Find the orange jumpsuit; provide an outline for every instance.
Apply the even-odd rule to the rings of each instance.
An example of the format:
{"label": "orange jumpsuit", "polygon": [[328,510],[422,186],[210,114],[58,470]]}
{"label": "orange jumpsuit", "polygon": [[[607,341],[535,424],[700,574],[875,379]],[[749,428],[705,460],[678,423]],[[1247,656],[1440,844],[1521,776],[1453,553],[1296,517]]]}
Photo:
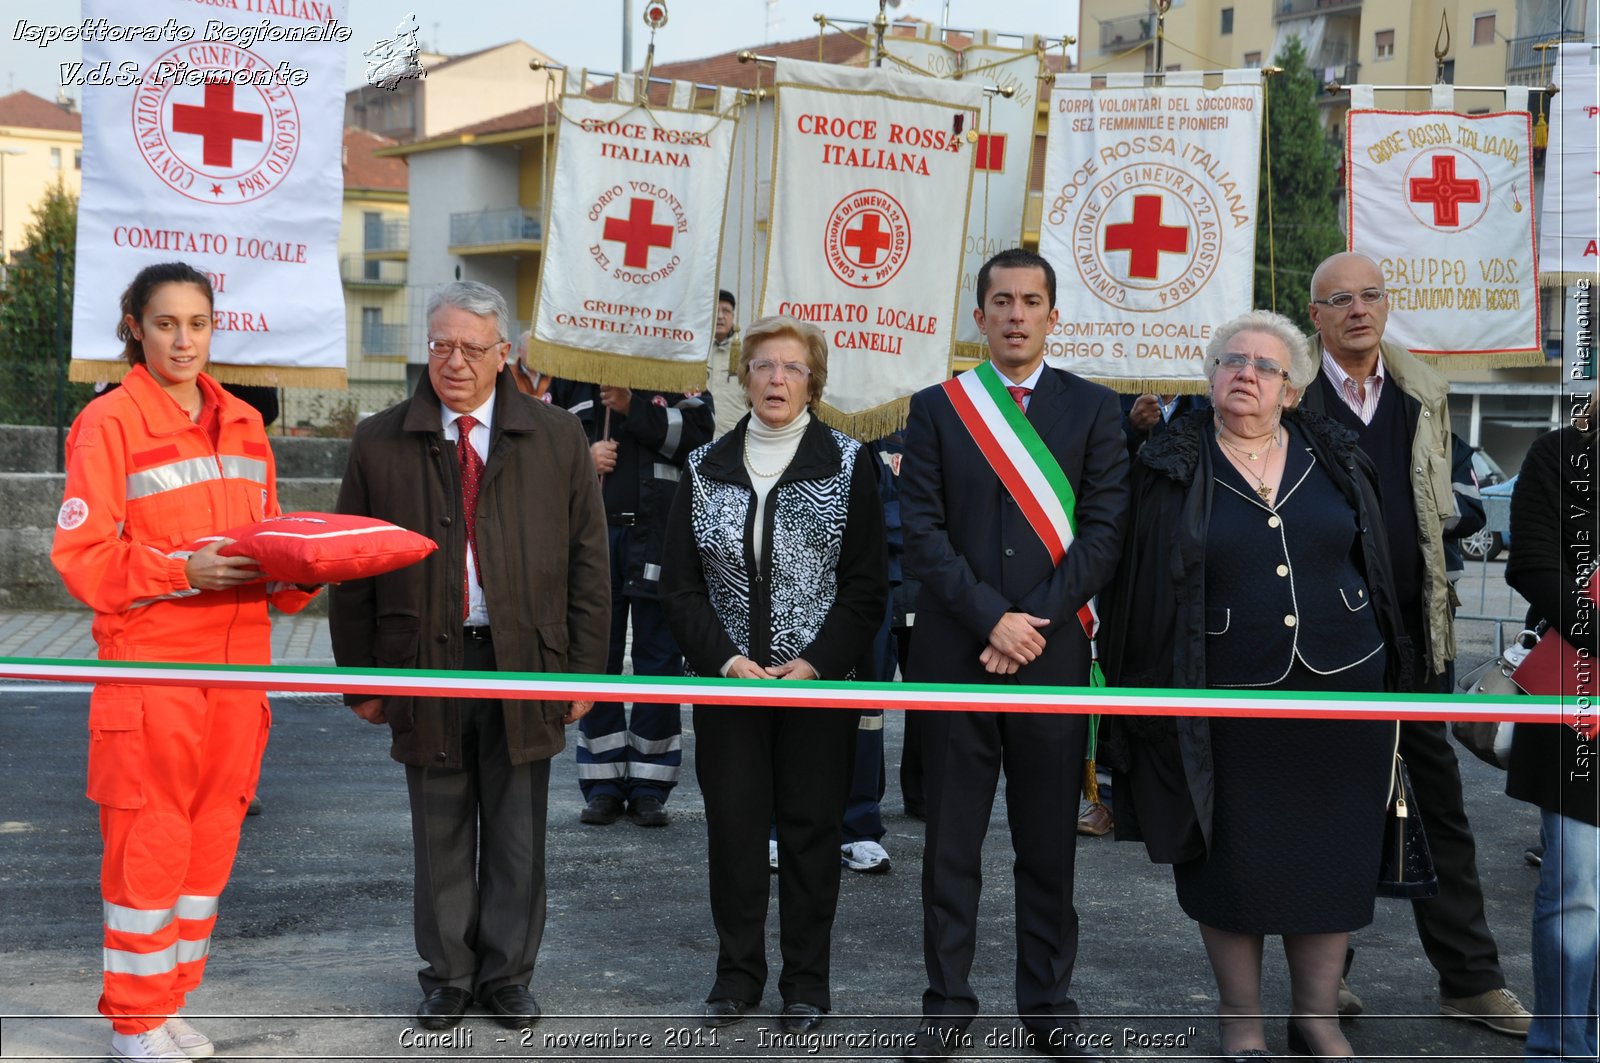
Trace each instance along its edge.
{"label": "orange jumpsuit", "polygon": [[[258,582],[230,591],[203,591],[190,587],[184,572],[190,546],[199,537],[278,514],[273,457],[258,413],[203,374],[198,379],[205,403],[200,425],[193,422],[142,365],[128,373],[122,387],[93,401],[76,420],[67,439],[67,479],[51,555],[71,594],[95,610],[93,629],[100,659],[251,664],[270,663],[269,601],[286,613],[303,609],[311,594]],[[88,797],[99,804],[103,841],[104,985],[99,1007],[121,1033],[142,1033],[175,1014],[201,979],[220,895],[231,869],[246,808],[256,786],[271,717],[264,691],[99,684],[90,699]]]}

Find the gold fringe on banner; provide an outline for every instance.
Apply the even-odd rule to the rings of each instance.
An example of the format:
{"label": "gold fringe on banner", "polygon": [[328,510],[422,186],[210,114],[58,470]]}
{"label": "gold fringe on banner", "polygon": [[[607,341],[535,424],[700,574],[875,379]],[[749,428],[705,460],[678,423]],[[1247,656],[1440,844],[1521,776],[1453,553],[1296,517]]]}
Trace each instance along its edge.
{"label": "gold fringe on banner", "polygon": [[825,424],[859,441],[870,442],[887,436],[905,427],[909,410],[910,396],[906,396],[869,410],[852,413],[844,412],[822,401],[815,410],[816,415]]}
{"label": "gold fringe on banner", "polygon": [[[241,366],[212,363],[205,370],[220,382],[244,385],[296,388],[347,389],[347,373],[343,368],[316,367]],[[130,368],[125,361],[73,359],[69,366],[68,380],[82,383],[119,382]]]}
{"label": "gold fringe on banner", "polygon": [[728,346],[728,359],[727,374],[738,377],[742,345],[741,340],[736,335],[730,339]]}
{"label": "gold fringe on banner", "polygon": [[986,343],[957,341],[952,343],[952,363],[960,365],[964,363],[963,368],[969,368],[973,365],[988,358],[989,352]]}
{"label": "gold fringe on banner", "polygon": [[1209,391],[1209,382],[1204,379],[1140,378],[1106,378],[1087,376],[1086,378],[1103,385],[1121,394],[1141,395],[1146,394],[1203,395]]}
{"label": "gold fringe on banner", "polygon": [[1521,352],[1454,354],[1437,355],[1431,354],[1418,354],[1419,359],[1435,368],[1442,369],[1492,369],[1542,367],[1548,363],[1544,351],[1525,351]]}
{"label": "gold fringe on banner", "polygon": [[707,370],[705,361],[685,362],[660,360],[577,348],[530,339],[527,363],[537,371],[569,380],[646,390],[669,392],[699,392],[706,388]]}
{"label": "gold fringe on banner", "polygon": [[1575,271],[1542,272],[1539,277],[1539,287],[1549,288],[1575,286],[1581,281],[1587,282],[1590,286],[1594,286],[1600,278],[1595,272]]}

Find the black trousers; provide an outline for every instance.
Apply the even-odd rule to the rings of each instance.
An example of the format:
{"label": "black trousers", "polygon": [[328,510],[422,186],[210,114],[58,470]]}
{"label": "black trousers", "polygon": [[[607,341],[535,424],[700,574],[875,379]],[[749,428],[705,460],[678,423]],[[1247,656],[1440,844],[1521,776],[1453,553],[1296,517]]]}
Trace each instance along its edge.
{"label": "black trousers", "polygon": [[709,859],[709,898],[719,945],[716,979],[707,999],[727,998],[753,1005],[761,1000],[766,982],[765,927],[770,890],[767,840],[775,822],[779,857],[778,882],[781,966],[779,986],[784,1003],[799,1002],[830,1010],[831,933],[840,887],[841,822],[849,790],[859,714],[835,709],[695,705],[693,712],[696,741],[696,770],[706,813]]}
{"label": "black trousers", "polygon": [[1078,942],[1078,918],[1073,901],[1077,807],[1087,732],[1085,717],[1039,714],[929,711],[922,721],[927,825],[922,878],[925,960],[929,983],[922,1001],[923,1018],[939,1025],[965,1027],[978,1012],[980,1004],[968,980],[974,958],[984,842],[1000,772],[1005,772],[1008,820],[1015,854],[1016,942],[1016,1005],[1025,1025],[1037,1032],[1075,1024],[1079,1010],[1069,993]]}
{"label": "black trousers", "polygon": [[[500,702],[475,699],[460,701],[464,765],[459,768],[406,767],[415,857],[414,927],[417,950],[427,965],[418,974],[424,993],[448,985],[484,995],[507,984],[530,984],[546,919],[545,835],[550,761],[511,765]],[[467,640],[465,670],[496,671],[491,642]]]}
{"label": "black trousers", "polygon": [[1505,978],[1498,957],[1497,946],[1487,924],[1484,901],[1475,860],[1475,842],[1464,807],[1461,774],[1445,723],[1434,721],[1402,721],[1399,750],[1411,777],[1440,883],[1440,892],[1435,898],[1413,901],[1416,925],[1426,956],[1439,974],[1441,996],[1465,997],[1505,987]]}

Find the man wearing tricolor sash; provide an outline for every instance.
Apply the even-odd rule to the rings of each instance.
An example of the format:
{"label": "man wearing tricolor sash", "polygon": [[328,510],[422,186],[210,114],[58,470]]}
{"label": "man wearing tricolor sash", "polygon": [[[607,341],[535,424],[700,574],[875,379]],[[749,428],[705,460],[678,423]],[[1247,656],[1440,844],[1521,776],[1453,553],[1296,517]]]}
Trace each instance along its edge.
{"label": "man wearing tricolor sash", "polygon": [[[908,677],[919,682],[1090,685],[1093,659],[1094,597],[1109,580],[1118,561],[1128,505],[1127,458],[1117,397],[1110,390],[1043,364],[1044,343],[1057,320],[1054,270],[1036,254],[1014,249],[995,255],[978,273],[976,321],[990,351],[989,362],[912,398],[902,472],[901,504],[908,566],[923,580]],[[1000,771],[1004,770],[1015,863],[1018,948],[1016,1006],[1037,1050],[1062,1059],[1094,1056],[1069,991],[1079,932],[1073,900],[1073,827],[1086,740],[1087,718],[1075,715],[930,712],[924,733],[927,827],[922,883],[927,975],[915,1059],[960,1054],[979,1003],[968,980],[975,952],[982,847]]]}

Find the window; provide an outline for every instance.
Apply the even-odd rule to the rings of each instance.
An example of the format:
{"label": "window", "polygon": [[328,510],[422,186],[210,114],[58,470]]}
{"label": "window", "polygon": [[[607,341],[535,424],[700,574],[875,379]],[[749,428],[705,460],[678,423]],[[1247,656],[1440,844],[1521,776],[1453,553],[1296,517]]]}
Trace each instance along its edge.
{"label": "window", "polygon": [[363,222],[364,250],[376,250],[384,247],[384,224],[381,212],[369,211],[363,211]]}
{"label": "window", "polygon": [[82,169],[82,150],[74,150],[74,169],[81,171]]}
{"label": "window", "polygon": [[62,150],[58,147],[54,147],[50,149],[51,159],[51,168],[58,171],[62,169]]}
{"label": "window", "polygon": [[1259,51],[1246,52],[1243,58],[1243,64],[1245,68],[1260,68],[1262,64],[1262,53]]}
{"label": "window", "polygon": [[385,331],[382,321],[382,309],[373,307],[361,307],[361,346],[362,354],[367,355],[395,353],[385,350]]}
{"label": "window", "polygon": [[1440,67],[1439,76],[1439,84],[1454,84],[1455,68],[1455,59],[1449,59],[1443,61]]}
{"label": "window", "polygon": [[1380,60],[1394,58],[1395,30],[1388,30],[1376,31],[1374,37],[1374,58]]}
{"label": "window", "polygon": [[1233,33],[1234,21],[1234,9],[1230,7],[1220,9],[1220,35],[1229,35]]}
{"label": "window", "polygon": [[1477,46],[1493,44],[1495,36],[1495,13],[1491,13],[1475,16],[1473,23],[1473,45]]}

